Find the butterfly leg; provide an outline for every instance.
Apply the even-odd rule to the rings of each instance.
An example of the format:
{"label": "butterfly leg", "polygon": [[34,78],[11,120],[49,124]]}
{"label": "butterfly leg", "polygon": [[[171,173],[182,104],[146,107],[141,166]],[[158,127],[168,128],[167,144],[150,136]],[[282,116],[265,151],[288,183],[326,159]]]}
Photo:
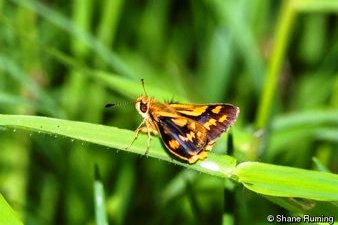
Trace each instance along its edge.
{"label": "butterfly leg", "polygon": [[141,131],[147,133],[148,137],[147,146],[145,154],[146,156],[149,152],[151,141],[151,134],[155,135],[159,135],[158,134],[157,130],[155,126],[151,121],[147,120],[146,121],[146,127],[142,127],[145,128]]}
{"label": "butterfly leg", "polygon": [[148,136],[147,146],[145,154],[147,156],[149,152],[151,140],[151,135],[150,134],[151,130],[147,128],[147,132]]}
{"label": "butterfly leg", "polygon": [[132,142],[128,148],[133,144],[136,139],[137,139],[138,135],[139,132],[143,133],[147,133],[148,138],[147,143],[147,147],[145,153],[146,156],[149,152],[151,140],[151,133],[154,133],[155,135],[155,132],[147,127],[148,126],[140,126],[144,124],[142,124],[135,130],[136,134]]}
{"label": "butterfly leg", "polygon": [[142,133],[142,129],[147,127],[143,127],[146,121],[147,120],[143,120],[143,121],[138,127],[135,131],[135,135],[132,141],[129,146],[128,146],[124,149],[127,150],[131,147],[138,137],[138,135],[141,130]]}

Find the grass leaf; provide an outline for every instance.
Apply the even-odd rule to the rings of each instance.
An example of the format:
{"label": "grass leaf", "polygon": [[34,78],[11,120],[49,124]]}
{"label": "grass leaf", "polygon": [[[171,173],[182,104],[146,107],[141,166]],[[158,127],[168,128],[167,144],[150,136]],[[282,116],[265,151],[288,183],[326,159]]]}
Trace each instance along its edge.
{"label": "grass leaf", "polygon": [[[4,115],[0,114],[0,126],[9,127],[17,129],[23,129],[56,135],[60,135],[79,140],[122,150],[126,150],[135,135],[133,131],[121,129],[113,127],[81,122],[35,116],[15,115]],[[148,156],[167,161],[205,173],[220,177],[228,177],[236,164],[236,159],[226,155],[220,155],[210,152],[207,159],[191,165],[172,159],[166,152],[162,146],[158,138],[154,137],[152,138],[151,147]],[[140,134],[138,138],[132,146],[126,151],[144,155],[147,147],[147,136]]]}
{"label": "grass leaf", "polygon": [[338,175],[330,173],[324,172],[313,171],[269,164],[254,162],[245,162],[238,165],[234,171],[234,175],[237,176],[239,182],[243,183],[244,186],[253,191],[262,194],[283,197],[292,197],[312,199],[322,201],[338,201]]}
{"label": "grass leaf", "polygon": [[23,225],[23,224],[13,210],[9,205],[1,194],[0,195],[0,224],[5,225]]}

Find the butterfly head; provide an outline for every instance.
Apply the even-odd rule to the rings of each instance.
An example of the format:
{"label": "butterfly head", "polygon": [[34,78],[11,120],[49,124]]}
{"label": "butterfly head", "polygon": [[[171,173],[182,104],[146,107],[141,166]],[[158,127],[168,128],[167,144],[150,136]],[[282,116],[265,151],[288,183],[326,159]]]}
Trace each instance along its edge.
{"label": "butterfly head", "polygon": [[143,118],[148,118],[148,113],[151,101],[153,100],[149,97],[148,96],[144,86],[144,79],[141,79],[141,82],[144,93],[144,96],[139,96],[141,97],[137,98],[135,106],[139,113]]}
{"label": "butterfly head", "polygon": [[148,116],[149,107],[152,100],[150,97],[146,96],[142,96],[138,98],[137,98],[135,106],[139,113],[142,117],[147,118]]}

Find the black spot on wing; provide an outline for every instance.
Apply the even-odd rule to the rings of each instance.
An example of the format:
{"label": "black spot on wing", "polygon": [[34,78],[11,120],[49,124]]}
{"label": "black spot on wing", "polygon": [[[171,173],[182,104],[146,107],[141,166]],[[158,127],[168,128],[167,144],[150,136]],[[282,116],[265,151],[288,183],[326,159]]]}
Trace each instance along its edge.
{"label": "black spot on wing", "polygon": [[[172,152],[182,158],[188,159],[202,151],[205,146],[207,142],[207,138],[205,136],[204,140],[199,139],[195,139],[192,141],[185,141],[180,138],[179,139],[179,135],[184,137],[189,133],[192,131],[187,127],[187,125],[182,126],[182,127],[175,124],[171,119],[171,118],[164,117],[160,117],[159,120],[159,124],[158,128],[163,141],[167,148]],[[180,145],[176,148],[171,148],[168,142],[172,140],[176,140],[179,144]]]}

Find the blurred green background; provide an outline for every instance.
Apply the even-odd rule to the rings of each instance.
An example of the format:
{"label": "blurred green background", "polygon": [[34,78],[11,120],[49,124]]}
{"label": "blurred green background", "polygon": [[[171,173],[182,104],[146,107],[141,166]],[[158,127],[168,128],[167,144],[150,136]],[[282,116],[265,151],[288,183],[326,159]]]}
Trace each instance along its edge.
{"label": "blurred green background", "polygon": [[[240,107],[241,113],[232,131],[235,150],[233,154],[239,161],[258,161],[307,169],[324,170],[338,173],[338,0],[313,1],[301,0],[286,1],[250,0],[228,1],[218,0],[186,1],[76,0],[70,1],[0,0],[0,114],[36,115],[108,125],[134,130],[142,120],[133,106],[134,99],[143,93],[139,79],[144,78],[147,93],[161,101],[177,100],[187,103],[229,102]],[[108,224],[267,224],[266,215],[274,213],[283,213],[287,215],[288,211],[266,199],[228,181],[187,170],[163,161],[62,137],[14,129],[0,129],[0,191],[25,224],[95,224],[94,195],[94,164],[98,167],[105,190]],[[225,134],[214,149],[223,154],[227,138]],[[118,103],[113,109],[104,109],[105,103]],[[165,94],[156,96],[158,90]]]}

